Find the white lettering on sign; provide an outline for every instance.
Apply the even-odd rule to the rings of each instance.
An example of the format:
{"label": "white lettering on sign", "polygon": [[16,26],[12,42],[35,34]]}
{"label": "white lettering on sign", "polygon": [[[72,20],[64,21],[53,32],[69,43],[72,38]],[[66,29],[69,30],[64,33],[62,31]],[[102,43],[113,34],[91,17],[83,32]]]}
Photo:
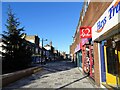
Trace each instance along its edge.
{"label": "white lettering on sign", "polygon": [[85,27],[80,27],[80,38],[92,38],[92,34],[91,27],[89,26]]}

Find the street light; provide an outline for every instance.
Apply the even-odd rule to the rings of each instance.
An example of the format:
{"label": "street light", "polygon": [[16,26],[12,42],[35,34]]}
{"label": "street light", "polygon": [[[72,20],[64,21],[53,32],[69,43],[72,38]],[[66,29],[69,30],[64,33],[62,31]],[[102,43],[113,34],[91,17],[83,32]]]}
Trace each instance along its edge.
{"label": "street light", "polygon": [[43,57],[43,41],[47,41],[47,39],[44,40],[42,37],[42,49],[41,56],[42,58],[41,63],[42,65]]}

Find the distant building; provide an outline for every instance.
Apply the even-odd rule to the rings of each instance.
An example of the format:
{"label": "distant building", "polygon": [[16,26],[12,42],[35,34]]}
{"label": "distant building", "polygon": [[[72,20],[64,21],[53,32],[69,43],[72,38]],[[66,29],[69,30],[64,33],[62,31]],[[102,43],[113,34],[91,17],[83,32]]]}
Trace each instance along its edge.
{"label": "distant building", "polygon": [[0,38],[0,59],[2,57],[2,53],[4,53],[7,51],[3,50],[2,45],[6,45],[2,42],[2,38]]}
{"label": "distant building", "polygon": [[2,38],[0,38],[0,59],[2,56],[2,51],[3,53],[2,47],[3,43],[2,42]]}
{"label": "distant building", "polygon": [[62,52],[61,55],[62,57],[63,55],[63,59],[66,59],[66,52]]}
{"label": "distant building", "polygon": [[66,59],[70,59],[70,54],[66,54]]}
{"label": "distant building", "polygon": [[41,61],[41,57],[40,59],[41,55],[41,51],[42,51],[40,47],[39,48],[39,44],[40,38],[36,35],[25,35],[25,40],[29,42],[30,43],[33,55],[32,54],[33,62],[40,62]]}
{"label": "distant building", "polygon": [[50,44],[45,45],[44,47],[47,51],[47,57],[53,60],[54,60],[54,47],[52,46],[52,42],[51,40]]}
{"label": "distant building", "polygon": [[37,45],[38,47],[39,45],[40,38],[36,35],[26,35],[25,38],[26,40]]}
{"label": "distant building", "polygon": [[51,51],[49,52],[54,53],[54,47],[52,46],[52,42],[51,40],[50,44],[45,45],[44,47],[45,49]]}

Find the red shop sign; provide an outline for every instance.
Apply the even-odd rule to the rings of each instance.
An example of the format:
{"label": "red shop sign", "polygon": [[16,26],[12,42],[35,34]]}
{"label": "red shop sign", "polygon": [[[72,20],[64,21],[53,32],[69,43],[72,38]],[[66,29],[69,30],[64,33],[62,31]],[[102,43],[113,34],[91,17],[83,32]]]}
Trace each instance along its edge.
{"label": "red shop sign", "polygon": [[92,28],[90,27],[80,27],[80,38],[92,38]]}

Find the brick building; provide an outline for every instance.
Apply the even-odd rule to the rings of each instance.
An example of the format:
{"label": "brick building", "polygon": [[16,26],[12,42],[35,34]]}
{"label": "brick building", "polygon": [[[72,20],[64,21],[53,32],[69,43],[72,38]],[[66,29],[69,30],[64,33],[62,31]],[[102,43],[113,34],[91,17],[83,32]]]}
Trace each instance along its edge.
{"label": "brick building", "polygon": [[[99,7],[103,8],[102,10],[101,8],[101,13],[99,13],[96,21],[92,27],[92,41],[94,41],[94,50],[96,51],[93,53],[97,55],[94,55],[94,59],[96,59],[95,64],[96,62],[95,67],[99,67],[99,72],[94,74],[97,74],[95,75],[97,84],[101,85],[101,84],[105,85],[105,84],[116,88],[120,87],[120,22],[119,18],[120,14],[120,8],[117,7],[120,7],[120,0],[113,0],[112,2],[108,2],[100,3]],[[95,68],[96,73],[98,70],[98,69],[97,69]]]}
{"label": "brick building", "polygon": [[42,51],[40,47],[39,48],[39,44],[40,38],[36,35],[25,35],[25,40],[29,42],[30,43],[33,55],[32,54],[33,62],[35,63],[39,62],[37,63],[41,62],[41,51]]}
{"label": "brick building", "polygon": [[[98,1],[96,2],[92,0],[85,0],[82,10],[80,14],[80,17],[77,28],[74,35],[74,40],[71,46],[70,47],[70,52],[72,59],[76,59],[77,65],[78,66],[80,66],[80,61],[79,57],[81,57],[78,52],[82,52],[82,63],[81,61],[82,67],[81,66],[82,71],[85,71],[84,68],[85,67],[84,63],[86,63],[84,59],[88,59],[86,58],[87,52],[89,57],[90,63],[90,67],[89,69],[90,75],[94,80],[97,85],[102,87],[104,85],[108,85],[114,87],[119,87],[120,85],[120,46],[120,18],[119,20],[120,12],[120,1],[118,0],[114,0],[111,2],[107,2],[107,0],[104,0],[104,2],[100,2],[100,0],[96,0]],[[92,27],[92,38],[80,38],[80,27],[84,27],[87,26]],[[96,30],[99,29],[101,30]],[[80,48],[77,48],[78,47]],[[77,57],[74,57],[75,56]]]}
{"label": "brick building", "polygon": [[36,35],[26,35],[25,38],[26,40],[32,43],[35,43],[38,47],[39,45],[40,38]]}
{"label": "brick building", "polygon": [[[82,16],[81,21],[81,26],[88,26],[93,27],[93,26],[100,17],[108,7],[111,3],[112,2],[88,2],[90,3],[86,2],[85,1],[83,8],[82,13],[81,11],[82,15],[81,13]],[[97,85],[100,86],[101,79],[100,81],[101,78],[99,77],[101,77],[100,74],[100,69],[99,64],[100,66],[99,61],[99,54],[98,45],[95,41],[93,44],[93,48],[94,52],[93,50],[94,54],[93,53],[94,57],[94,79]]]}

